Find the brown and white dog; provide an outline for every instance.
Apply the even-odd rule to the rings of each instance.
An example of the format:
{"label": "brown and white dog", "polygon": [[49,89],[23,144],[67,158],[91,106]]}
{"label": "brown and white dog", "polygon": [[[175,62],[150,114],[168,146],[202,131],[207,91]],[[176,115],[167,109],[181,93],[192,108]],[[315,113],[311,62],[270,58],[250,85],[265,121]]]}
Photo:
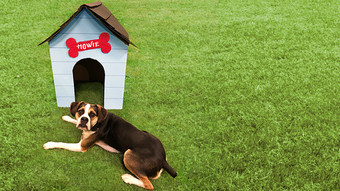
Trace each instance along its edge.
{"label": "brown and white dog", "polygon": [[73,102],[70,106],[70,111],[72,115],[76,117],[76,120],[68,116],[63,116],[62,119],[68,122],[76,124],[76,128],[83,130],[82,136],[79,143],[48,142],[44,144],[44,149],[63,148],[71,151],[84,152],[88,150],[92,145],[96,144],[109,151],[115,153],[124,153],[124,157],[123,162],[127,169],[134,174],[137,178],[129,174],[125,174],[121,176],[124,182],[142,187],[149,190],[153,190],[153,186],[149,179],[153,180],[159,178],[164,168],[171,176],[175,178],[177,174],[167,162],[164,148],[160,140],[151,134],[145,131],[141,131],[131,124],[127,122],[120,117],[108,111],[99,105],[90,104],[83,102]]}

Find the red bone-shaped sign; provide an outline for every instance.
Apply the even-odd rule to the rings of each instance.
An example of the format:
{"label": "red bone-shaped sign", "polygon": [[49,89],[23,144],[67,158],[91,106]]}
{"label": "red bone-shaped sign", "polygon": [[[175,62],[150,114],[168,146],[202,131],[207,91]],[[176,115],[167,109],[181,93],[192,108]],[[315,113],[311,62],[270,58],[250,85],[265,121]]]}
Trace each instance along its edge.
{"label": "red bone-shaped sign", "polygon": [[100,34],[99,39],[90,40],[86,41],[78,42],[78,44],[74,38],[71,38],[67,39],[66,44],[66,46],[70,48],[68,52],[69,56],[73,58],[76,58],[79,54],[78,52],[92,49],[101,48],[101,51],[104,53],[109,53],[111,50],[111,45],[107,42],[110,40],[110,36],[108,33],[104,33],[104,32]]}

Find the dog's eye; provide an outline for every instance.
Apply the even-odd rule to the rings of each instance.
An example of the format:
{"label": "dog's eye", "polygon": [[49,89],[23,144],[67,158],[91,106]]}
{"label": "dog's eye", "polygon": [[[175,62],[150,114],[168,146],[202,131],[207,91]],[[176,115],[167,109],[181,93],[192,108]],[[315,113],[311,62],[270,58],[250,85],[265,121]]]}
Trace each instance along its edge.
{"label": "dog's eye", "polygon": [[89,115],[91,119],[92,118],[95,117],[95,113],[91,112],[90,113]]}
{"label": "dog's eye", "polygon": [[80,116],[84,114],[84,110],[82,109],[83,110],[79,110],[78,113]]}

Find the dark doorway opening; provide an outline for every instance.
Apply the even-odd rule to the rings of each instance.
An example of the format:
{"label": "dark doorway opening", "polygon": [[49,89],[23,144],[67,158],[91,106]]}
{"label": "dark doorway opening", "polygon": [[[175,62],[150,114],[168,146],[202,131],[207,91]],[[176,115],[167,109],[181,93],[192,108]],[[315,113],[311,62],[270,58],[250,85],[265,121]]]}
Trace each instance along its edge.
{"label": "dark doorway opening", "polygon": [[76,63],[73,69],[73,75],[74,85],[75,97],[76,101],[84,101],[90,103],[104,105],[104,92],[105,72],[103,66],[96,60],[90,58],[86,58],[81,60]]}

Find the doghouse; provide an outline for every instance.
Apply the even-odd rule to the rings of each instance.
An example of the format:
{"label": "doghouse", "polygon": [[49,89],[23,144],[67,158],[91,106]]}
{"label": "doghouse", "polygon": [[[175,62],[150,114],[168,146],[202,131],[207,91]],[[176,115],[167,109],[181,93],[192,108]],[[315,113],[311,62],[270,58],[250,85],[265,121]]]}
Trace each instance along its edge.
{"label": "doghouse", "polygon": [[126,64],[128,47],[130,44],[135,45],[129,41],[129,35],[123,27],[107,8],[99,1],[93,3],[81,5],[77,11],[54,33],[40,44],[40,45],[48,41],[49,45],[53,74],[57,103],[58,107],[69,107],[71,102],[75,102],[75,84],[81,82],[101,82],[104,86],[104,107],[108,109],[122,109],[123,105]]}

